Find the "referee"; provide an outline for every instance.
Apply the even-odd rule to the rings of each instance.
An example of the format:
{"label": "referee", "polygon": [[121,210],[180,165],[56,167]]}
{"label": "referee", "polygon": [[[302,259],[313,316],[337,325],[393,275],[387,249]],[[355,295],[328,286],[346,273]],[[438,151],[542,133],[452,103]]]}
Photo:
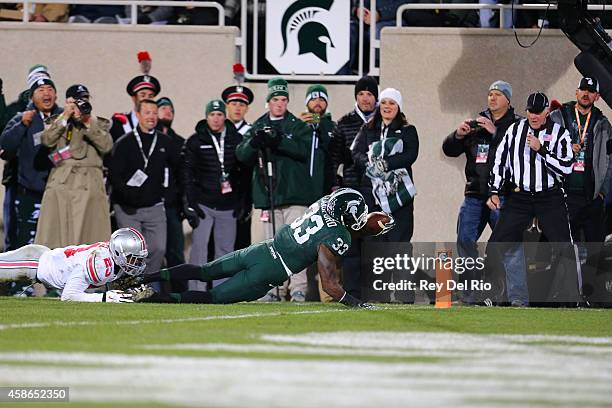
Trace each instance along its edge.
{"label": "referee", "polygon": [[[496,151],[494,163],[491,172],[489,197],[487,204],[492,210],[501,208],[500,217],[489,242],[521,243],[523,233],[534,217],[538,219],[544,233],[551,243],[572,243],[565,194],[562,188],[564,176],[572,172],[573,154],[569,132],[548,118],[549,108],[549,101],[545,93],[537,92],[528,97],[526,109],[527,118],[514,123],[507,130]],[[515,306],[526,306],[528,299],[526,279],[526,271],[508,267],[508,252],[504,250],[507,275],[508,301]],[[498,194],[505,181],[511,181],[516,187],[510,195],[502,209]],[[575,257],[572,253],[569,267],[576,271]],[[570,247],[566,244],[561,246],[566,250]]]}

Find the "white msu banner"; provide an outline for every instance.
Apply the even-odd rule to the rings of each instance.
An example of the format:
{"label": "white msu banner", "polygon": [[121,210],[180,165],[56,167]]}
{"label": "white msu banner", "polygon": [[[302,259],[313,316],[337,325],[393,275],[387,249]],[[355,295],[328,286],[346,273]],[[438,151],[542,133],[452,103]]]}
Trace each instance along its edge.
{"label": "white msu banner", "polygon": [[266,58],[280,74],[318,74],[322,73],[334,74],[348,62],[350,47],[350,0],[298,0],[294,1],[280,0],[268,0],[266,4]]}

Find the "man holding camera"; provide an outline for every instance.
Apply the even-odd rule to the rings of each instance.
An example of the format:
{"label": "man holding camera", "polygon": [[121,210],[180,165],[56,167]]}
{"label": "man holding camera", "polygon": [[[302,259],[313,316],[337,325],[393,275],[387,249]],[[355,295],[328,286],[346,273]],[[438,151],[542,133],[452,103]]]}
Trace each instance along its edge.
{"label": "man holding camera", "polygon": [[77,245],[83,242],[97,242],[107,240],[111,232],[108,199],[105,190],[102,169],[103,156],[111,151],[113,143],[110,133],[110,120],[93,116],[89,90],[83,85],[77,84],[69,87],[66,92],[66,100],[63,113],[49,119],[50,125],[41,135],[42,144],[52,167],[43,197],[35,242],[50,248],[64,247],[70,245]]}
{"label": "man holding camera", "polygon": [[[331,114],[326,112],[328,105],[328,94],[327,89],[322,85],[316,84],[310,86],[306,92],[305,100],[307,111],[300,114],[300,118],[312,128],[312,139],[310,148],[309,169],[309,174],[313,184],[312,195],[314,201],[331,192],[331,188],[334,181],[334,177],[331,159],[329,155],[329,148],[330,138],[333,130],[336,125],[331,118]],[[322,288],[320,279],[318,279],[319,294],[321,301],[328,302],[333,300]]]}
{"label": "man holding camera", "polygon": [[[311,192],[313,188],[308,171],[309,149],[311,145],[312,133],[308,126],[287,110],[289,99],[288,82],[278,76],[268,81],[268,94],[267,99],[269,111],[257,119],[236,151],[238,159],[248,165],[254,166],[252,181],[254,208],[252,226],[252,241],[255,243],[274,237],[273,223],[278,231],[283,224],[288,224],[300,216],[312,202]],[[292,276],[288,286],[293,301],[304,301],[307,287],[306,272],[304,270]],[[280,300],[274,288],[269,294],[270,300]],[[284,297],[284,293],[279,290],[279,296]],[[273,203],[274,212],[269,211]],[[258,222],[262,228],[257,228]],[[268,173],[269,168],[273,173]]]}
{"label": "man holding camera", "polygon": [[[522,117],[515,114],[510,102],[512,95],[512,86],[508,83],[500,80],[494,82],[489,88],[487,99],[487,109],[481,112],[476,119],[466,119],[443,142],[443,151],[447,157],[457,157],[464,154],[466,158],[465,173],[467,181],[465,187],[464,200],[459,212],[457,227],[457,244],[458,256],[475,259],[478,255],[477,242],[487,224],[493,229],[499,216],[499,210],[490,210],[487,206],[489,176],[491,163],[494,156],[496,147],[510,125]],[[475,300],[473,294],[469,291],[463,291],[463,301],[472,304]],[[478,276],[472,276],[473,271],[469,270],[462,275],[465,280],[476,279]]]}

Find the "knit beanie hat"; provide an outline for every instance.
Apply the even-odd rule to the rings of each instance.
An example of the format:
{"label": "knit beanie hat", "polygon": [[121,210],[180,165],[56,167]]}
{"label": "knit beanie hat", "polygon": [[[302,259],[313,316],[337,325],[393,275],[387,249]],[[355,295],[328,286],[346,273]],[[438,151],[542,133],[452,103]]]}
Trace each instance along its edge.
{"label": "knit beanie hat", "polygon": [[49,78],[47,77],[41,77],[38,79],[31,85],[30,90],[30,98],[31,98],[35,91],[41,86],[46,85],[50,85],[55,91],[56,89],[54,82]]}
{"label": "knit beanie hat", "polygon": [[305,104],[308,104],[309,101],[313,99],[320,98],[324,99],[327,103],[329,101],[327,89],[322,85],[320,84],[314,84],[307,88],[305,99]]}
{"label": "knit beanie hat", "polygon": [[399,107],[399,111],[402,111],[402,96],[400,92],[396,89],[392,88],[385,88],[380,94],[380,101],[381,101],[386,98],[389,99],[393,100],[398,106]]}
{"label": "knit beanie hat", "polygon": [[362,91],[368,91],[374,95],[377,101],[379,99],[378,94],[378,85],[375,78],[371,76],[364,76],[358,80],[355,86],[354,93],[356,99],[358,93]]}
{"label": "knit beanie hat", "polygon": [[276,77],[269,80],[267,84],[268,90],[268,94],[266,100],[268,103],[273,97],[280,96],[284,96],[289,98],[288,86],[288,82],[284,79],[280,77]]}
{"label": "knit beanie hat", "polygon": [[498,80],[491,84],[489,91],[494,90],[496,90],[504,94],[504,95],[510,103],[512,96],[512,86],[508,83],[504,81],[500,80]]}
{"label": "knit beanie hat", "polygon": [[27,85],[30,89],[36,81],[41,78],[49,78],[51,77],[47,66],[40,64],[38,64],[31,67],[28,72],[27,81]]}
{"label": "knit beanie hat", "polygon": [[211,112],[213,112],[217,111],[223,113],[225,116],[226,112],[226,106],[225,104],[222,100],[218,99],[214,99],[216,100],[211,100],[206,106],[206,110],[205,112],[207,117]]}

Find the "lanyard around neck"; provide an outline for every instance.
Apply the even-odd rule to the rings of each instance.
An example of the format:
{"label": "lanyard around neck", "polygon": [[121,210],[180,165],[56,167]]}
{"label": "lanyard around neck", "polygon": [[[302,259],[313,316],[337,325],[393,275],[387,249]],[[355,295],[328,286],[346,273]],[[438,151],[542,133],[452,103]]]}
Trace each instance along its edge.
{"label": "lanyard around neck", "polygon": [[226,128],[224,128],[220,135],[220,141],[218,142],[216,138],[210,130],[208,130],[210,136],[211,136],[220,164],[221,168],[221,172],[224,174],[225,173],[224,166],[224,143],[226,132]]}
{"label": "lanyard around neck", "polygon": [[384,123],[385,122],[381,123],[381,131],[380,138],[383,142],[387,137],[389,128],[389,126],[384,124]]}
{"label": "lanyard around neck", "polygon": [[575,107],[575,110],[576,122],[578,126],[578,131],[580,138],[581,145],[584,141],[589,124],[592,112],[592,109],[588,114],[585,123],[584,127],[583,129],[580,121],[579,112],[577,107]]}
{"label": "lanyard around neck", "polygon": [[155,148],[157,140],[157,134],[158,133],[154,132],[155,136],[154,137],[148,153],[148,155],[145,155],[143,148],[142,142],[140,136],[138,132],[138,127],[137,125],[134,129],[134,134],[142,156],[144,161],[144,166],[143,170],[146,170],[148,163],[149,159],[151,156]]}

